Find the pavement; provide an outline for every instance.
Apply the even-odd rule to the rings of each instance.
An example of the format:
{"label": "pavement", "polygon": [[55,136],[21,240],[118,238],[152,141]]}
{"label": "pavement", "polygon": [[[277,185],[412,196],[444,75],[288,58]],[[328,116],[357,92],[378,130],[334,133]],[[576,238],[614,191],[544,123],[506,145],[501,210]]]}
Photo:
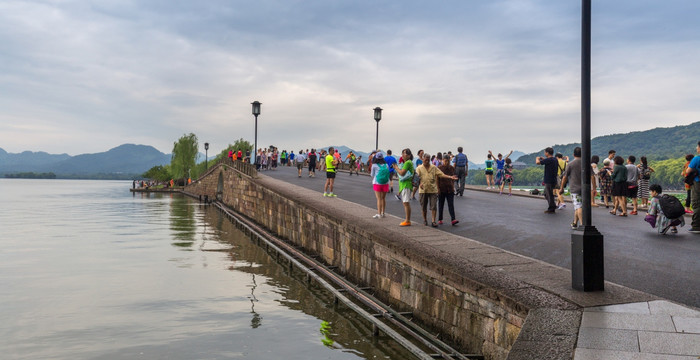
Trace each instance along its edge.
{"label": "pavement", "polygon": [[[481,264],[491,271],[502,272],[516,279],[526,281],[533,290],[544,289],[584,311],[576,310],[552,298],[552,309],[539,309],[531,324],[526,321],[520,336],[524,341],[515,342],[513,353],[527,354],[529,345],[535,349],[563,339],[572,343],[574,359],[700,359],[700,267],[697,256],[700,251],[700,239],[683,228],[677,236],[661,236],[643,222],[643,216],[623,218],[610,216],[603,207],[593,209],[593,222],[605,236],[605,250],[606,292],[584,293],[571,289],[570,273],[562,270],[570,268],[570,245],[572,209],[558,211],[556,215],[543,214],[546,203],[525,193],[510,197],[487,191],[468,190],[463,197],[456,197],[455,204],[459,226],[443,225],[439,230],[459,236],[463,240],[428,235],[432,228],[423,226],[418,203],[413,201],[412,228],[400,228],[401,232],[414,232],[421,244],[455,256],[469,262]],[[369,220],[376,211],[376,203],[368,177],[338,173],[335,191],[342,203],[349,201],[370,208],[353,210],[353,217],[366,211]],[[310,179],[304,170],[302,178],[296,177],[296,169],[282,167],[274,171],[265,171],[261,174],[315,191],[303,193],[322,197],[324,173]],[[399,229],[398,223],[404,215],[402,204],[389,194],[387,198],[387,214],[384,226]],[[484,243],[507,251],[502,253],[491,247],[479,247]],[[572,358],[568,355],[553,354],[549,358]],[[509,251],[532,259],[511,257]],[[569,323],[566,328],[558,329],[557,323]],[[512,289],[516,295],[520,289]]]}

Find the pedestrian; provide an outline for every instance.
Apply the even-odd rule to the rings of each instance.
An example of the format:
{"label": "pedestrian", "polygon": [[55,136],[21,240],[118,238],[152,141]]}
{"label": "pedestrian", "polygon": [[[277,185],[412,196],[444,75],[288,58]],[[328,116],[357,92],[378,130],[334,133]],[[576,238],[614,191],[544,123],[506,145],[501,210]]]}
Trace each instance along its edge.
{"label": "pedestrian", "polygon": [[600,171],[598,167],[599,158],[598,154],[591,157],[591,207],[598,207],[595,200],[597,193],[597,187],[600,182],[599,175]]}
{"label": "pedestrian", "polygon": [[643,208],[647,208],[650,193],[649,184],[651,175],[654,171],[654,169],[648,166],[648,162],[646,156],[642,156],[640,159],[640,164],[637,166],[639,175],[638,182],[638,192],[637,197],[641,199],[641,205]]}
{"label": "pedestrian", "polygon": [[423,163],[416,168],[416,174],[420,176],[420,182],[419,189],[420,201],[424,223],[424,225],[428,226],[427,215],[427,208],[429,203],[430,205],[432,220],[431,226],[436,227],[438,226],[436,222],[437,208],[436,204],[438,195],[438,191],[437,182],[438,178],[446,177],[456,181],[457,176],[448,176],[442,173],[436,166],[432,165],[430,155],[424,152],[423,157]]}
{"label": "pedestrian", "polygon": [[238,150],[237,155],[238,160],[241,161],[243,160],[243,155],[242,150]]}
{"label": "pedestrian", "polygon": [[359,172],[363,172],[364,171],[363,168],[362,157],[361,155],[357,157],[356,166],[356,175],[359,176]]}
{"label": "pedestrian", "polygon": [[[413,190],[412,191],[411,198],[412,200],[416,200],[415,193],[419,190],[420,180],[420,176],[416,173],[414,172],[412,183]],[[422,157],[424,154],[424,150],[420,149],[417,154],[418,156],[415,161],[414,165],[415,169],[423,163]]]}
{"label": "pedestrian", "polygon": [[[298,156],[293,152],[295,151],[290,151],[287,156],[287,164],[288,166],[293,165],[298,165],[298,164],[295,160],[295,158]],[[304,154],[301,150],[298,154]],[[306,158],[305,156],[304,159]]]}
{"label": "pedestrian", "polygon": [[628,192],[627,189],[627,168],[623,165],[624,159],[620,156],[616,156],[614,159],[614,166],[612,175],[613,185],[613,189],[612,194],[614,198],[614,203],[613,210],[609,212],[613,215],[617,215],[617,209],[619,208],[621,212],[620,216],[627,217],[627,201],[626,197]]}
{"label": "pedestrian", "polygon": [[548,203],[548,208],[544,212],[548,214],[554,214],[556,209],[555,199],[554,197],[553,190],[557,183],[557,174],[558,164],[557,160],[554,156],[554,149],[548,146],[544,151],[545,157],[538,157],[536,160],[536,164],[544,166],[544,176],[543,180],[545,196]]}
{"label": "pedestrian", "polygon": [[468,176],[468,160],[467,156],[463,152],[463,147],[457,147],[458,154],[454,157],[456,174],[458,178],[457,183],[457,193],[459,196],[463,196],[465,184],[466,177]]}
{"label": "pedestrian", "polygon": [[[684,186],[686,191],[685,210],[685,212],[689,214],[693,214],[693,212],[690,207],[691,201],[691,192],[692,186],[686,182],[684,182]],[[690,163],[694,156],[691,154],[687,154],[685,157],[686,163],[684,166],[681,174],[684,179],[686,176],[686,172]]]}
{"label": "pedestrian", "polygon": [[656,184],[653,184],[648,187],[652,197],[649,206],[645,220],[651,224],[652,228],[656,228],[659,234],[665,235],[670,228],[672,234],[678,234],[677,226],[684,226],[685,224],[684,216],[682,215],[673,219],[669,219],[664,212],[661,206],[661,197],[662,189],[660,185]]}
{"label": "pedestrian", "polygon": [[637,197],[638,193],[638,186],[639,170],[635,164],[636,157],[631,155],[628,159],[626,167],[627,169],[627,190],[628,188],[627,196],[631,199],[633,210],[630,214],[633,215],[637,215],[638,205],[638,201]]}
{"label": "pedestrian", "polygon": [[290,161],[294,161],[295,164],[298,170],[298,177],[300,178],[302,175],[302,171],[304,167],[306,164],[306,157],[304,154],[303,150],[299,150],[298,154],[295,156],[291,156],[295,154],[292,152],[290,152],[290,158],[289,156]]}
{"label": "pedestrian", "polygon": [[[455,225],[460,221],[456,220],[454,205],[454,182],[449,178],[445,177],[439,179],[438,188],[439,186],[438,203],[438,224],[443,225],[443,214],[445,201],[447,203],[452,225]],[[443,163],[438,168],[444,174],[448,176],[456,176],[459,180],[459,175],[456,175],[457,169],[451,165],[449,157],[443,157]]]}
{"label": "pedestrian", "polygon": [[[610,173],[612,174],[613,169],[615,164],[614,159],[616,155],[616,151],[614,149],[610,149],[608,153],[608,157],[610,165]],[[610,194],[608,197],[608,201],[614,203],[612,193],[610,193]]]}
{"label": "pedestrian", "polygon": [[334,187],[334,182],[336,175],[336,167],[338,164],[338,160],[334,156],[334,148],[330,147],[327,154],[325,158],[326,180],[324,187],[324,196],[329,197],[337,197],[337,195],[333,193]]}
{"label": "pedestrian", "polygon": [[231,161],[232,163],[233,161],[233,151],[234,150],[230,149],[229,148],[228,157]]}
{"label": "pedestrian", "polygon": [[700,173],[700,142],[699,140],[696,150],[698,155],[694,156],[686,170],[686,176],[695,174],[691,191],[691,205],[694,212],[692,217],[691,228],[690,232],[696,234],[700,234],[700,210],[700,186],[700,176],[697,175]]}
{"label": "pedestrian", "polygon": [[[563,175],[564,170],[565,171],[569,158],[568,156],[564,157],[561,153],[556,153],[555,158],[556,156],[558,164],[557,179],[557,183],[555,187],[560,188]],[[555,194],[557,198],[557,208],[561,210],[565,208],[566,206],[563,195],[556,192]]]}
{"label": "pedestrian", "polygon": [[610,159],[606,158],[603,161],[603,166],[598,173],[600,181],[600,185],[601,199],[605,205],[606,209],[609,208],[610,201],[612,196],[612,189],[613,185],[612,176],[612,163]]}
{"label": "pedestrian", "polygon": [[355,171],[356,169],[356,161],[357,159],[353,151],[350,151],[346,158],[349,162],[349,176],[351,176],[354,170]]}
{"label": "pedestrian", "polygon": [[389,191],[389,187],[390,175],[389,168],[384,158],[383,153],[379,152],[375,154],[375,156],[370,175],[377,202],[378,213],[372,217],[376,219],[385,217],[386,200],[386,196]]}
{"label": "pedestrian", "polygon": [[287,157],[288,155],[286,150],[283,150],[280,154],[280,161],[282,165],[283,166],[287,166]]}
{"label": "pedestrian", "polygon": [[413,179],[415,171],[411,149],[407,148],[402,151],[402,156],[403,162],[400,169],[398,165],[394,165],[395,170],[399,176],[399,195],[404,207],[406,217],[404,221],[399,224],[401,226],[411,226],[411,210],[410,201],[412,197]]}
{"label": "pedestrian", "polygon": [[307,156],[308,166],[308,176],[311,177],[315,177],[315,172],[317,164],[317,159],[318,157],[316,153],[315,149],[312,148],[310,152],[309,152]]}
{"label": "pedestrian", "polygon": [[574,150],[574,160],[569,163],[565,171],[558,192],[563,195],[566,184],[569,184],[571,198],[574,209],[574,217],[571,226],[571,230],[577,230],[580,222],[583,226],[582,215],[582,195],[581,174],[582,170],[581,153],[581,148],[577,146]]}
{"label": "pedestrian", "polygon": [[485,175],[487,183],[487,189],[495,188],[494,177],[493,175],[494,173],[493,169],[494,159],[491,153],[490,152],[487,156],[487,160],[485,162]]}
{"label": "pedestrian", "polygon": [[505,160],[503,178],[503,180],[501,184],[500,189],[499,195],[503,194],[504,185],[508,184],[509,196],[512,196],[512,185],[514,181],[513,168],[511,159],[507,157]]}
{"label": "pedestrian", "polygon": [[392,151],[389,149],[387,152],[386,156],[384,159],[386,163],[390,170],[390,177],[389,184],[390,192],[393,193],[393,182],[396,175],[394,167],[394,164],[398,164],[396,158],[392,155]]}

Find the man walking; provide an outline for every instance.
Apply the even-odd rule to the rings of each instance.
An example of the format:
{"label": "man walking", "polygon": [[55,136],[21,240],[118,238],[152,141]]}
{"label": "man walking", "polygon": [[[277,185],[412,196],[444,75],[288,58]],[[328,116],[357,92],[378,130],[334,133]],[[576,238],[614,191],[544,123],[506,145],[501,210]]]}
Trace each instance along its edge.
{"label": "man walking", "polygon": [[548,203],[548,209],[543,212],[549,214],[554,214],[556,209],[555,199],[554,197],[553,190],[557,183],[557,177],[558,163],[557,159],[553,156],[554,152],[553,148],[547,147],[544,152],[546,157],[538,157],[536,160],[536,164],[540,165],[544,165],[544,177],[543,181],[544,185],[545,197]]}
{"label": "man walking", "polygon": [[463,148],[458,146],[458,153],[455,157],[455,165],[456,173],[458,180],[457,179],[458,186],[457,193],[459,196],[463,196],[464,189],[465,185],[465,179],[468,174],[468,160],[467,156],[463,152]]}
{"label": "man walking", "polygon": [[385,157],[385,161],[390,170],[389,174],[390,186],[390,192],[394,193],[393,192],[393,181],[396,176],[396,171],[395,173],[394,165],[397,164],[396,158],[392,155],[392,151],[391,150],[387,150],[387,156]]}
{"label": "man walking", "polygon": [[697,175],[700,173],[700,140],[696,148],[697,155],[691,160],[686,171],[686,175],[689,175],[695,171],[695,177],[691,192],[691,204],[693,211],[690,233],[700,234],[700,176]]}
{"label": "man walking", "polygon": [[420,176],[419,195],[419,201],[421,205],[424,225],[428,226],[427,215],[427,207],[429,202],[432,216],[431,227],[437,227],[438,225],[436,221],[437,209],[438,188],[437,181],[439,177],[456,180],[458,176],[447,176],[435,166],[431,164],[431,158],[429,154],[425,153],[423,155],[423,164],[416,168],[416,175]]}
{"label": "man walking", "polygon": [[569,183],[570,193],[574,209],[574,218],[570,228],[577,231],[579,222],[583,225],[582,216],[582,192],[581,173],[582,169],[581,154],[581,148],[577,146],[574,150],[574,160],[569,163],[564,173],[560,187],[558,190],[559,194],[563,194],[567,183]]}
{"label": "man walking", "polygon": [[290,161],[294,161],[295,165],[297,166],[298,172],[298,177],[301,178],[303,169],[305,164],[306,158],[305,154],[304,154],[303,150],[298,151],[298,155],[294,156],[293,150],[289,155]]}
{"label": "man walking", "polygon": [[337,197],[337,195],[333,193],[334,182],[336,175],[336,167],[338,164],[338,160],[334,157],[335,152],[333,147],[329,147],[328,153],[325,157],[326,181],[324,187],[324,196],[329,197]]}

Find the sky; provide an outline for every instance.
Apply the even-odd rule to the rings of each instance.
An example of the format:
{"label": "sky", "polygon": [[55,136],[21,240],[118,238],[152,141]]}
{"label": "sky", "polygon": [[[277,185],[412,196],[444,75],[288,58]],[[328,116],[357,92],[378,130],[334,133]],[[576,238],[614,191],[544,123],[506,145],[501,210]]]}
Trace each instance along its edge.
{"label": "sky", "polygon": [[[250,102],[261,101],[263,110],[258,118],[258,146],[274,145],[287,150],[316,146],[345,145],[364,152],[374,148],[376,127],[372,108],[384,108],[379,127],[379,147],[385,149],[421,148],[433,153],[463,147],[471,158],[485,157],[487,150],[535,152],[547,146],[580,141],[581,2],[576,0],[334,1],[257,0],[253,1],[180,1],[172,0],[26,1],[1,0],[0,9],[0,147],[13,154],[27,150],[74,155],[101,152],[125,143],[151,145],[168,154],[179,137],[194,132],[204,153],[204,142],[210,142],[209,154],[217,153],[239,138],[254,142],[255,124]],[[700,0],[593,0],[592,41],[592,136],[690,124],[700,119]]]}

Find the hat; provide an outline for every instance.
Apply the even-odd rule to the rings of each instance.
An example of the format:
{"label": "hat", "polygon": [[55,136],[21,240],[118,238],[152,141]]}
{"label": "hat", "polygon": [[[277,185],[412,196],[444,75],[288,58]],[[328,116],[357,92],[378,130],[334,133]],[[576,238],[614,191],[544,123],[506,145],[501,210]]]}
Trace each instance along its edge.
{"label": "hat", "polygon": [[374,157],[376,159],[382,159],[384,158],[384,154],[381,152],[377,152]]}

